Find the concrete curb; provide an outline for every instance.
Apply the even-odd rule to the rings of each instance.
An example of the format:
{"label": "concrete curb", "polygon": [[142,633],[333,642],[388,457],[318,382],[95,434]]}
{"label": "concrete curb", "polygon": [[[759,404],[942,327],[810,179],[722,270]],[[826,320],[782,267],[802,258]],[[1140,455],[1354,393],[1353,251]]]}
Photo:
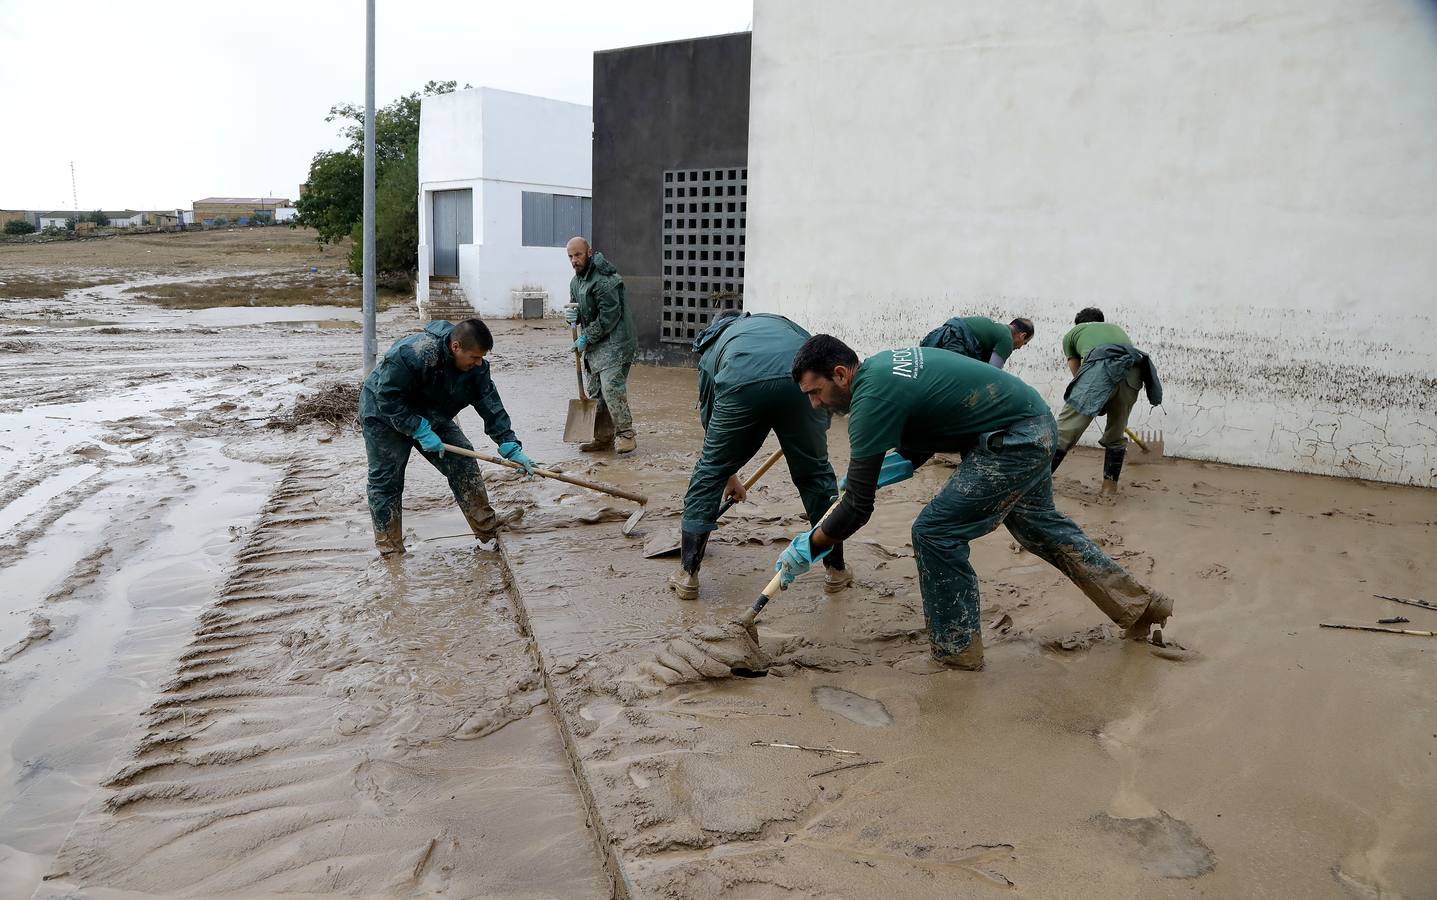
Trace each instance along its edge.
{"label": "concrete curb", "polygon": [[517,614],[520,627],[529,640],[532,655],[541,677],[559,730],[569,764],[584,803],[588,820],[593,831],[596,844],[611,878],[614,897],[618,900],[630,900],[635,896],[632,884],[624,868],[614,840],[603,819],[579,758],[577,744],[563,712],[559,696],[551,681],[539,643],[531,627],[527,608],[501,532],[495,539],[506,584]]}

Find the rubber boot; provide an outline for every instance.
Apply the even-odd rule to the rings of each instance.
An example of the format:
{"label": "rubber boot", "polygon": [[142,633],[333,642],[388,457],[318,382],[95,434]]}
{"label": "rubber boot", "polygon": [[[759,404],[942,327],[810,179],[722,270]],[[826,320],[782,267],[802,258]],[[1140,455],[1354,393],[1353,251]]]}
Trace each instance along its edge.
{"label": "rubber boot", "polygon": [[1060,448],[1054,451],[1054,453],[1051,464],[1051,471],[1055,472],[1066,456],[1067,450]]}
{"label": "rubber boot", "polygon": [[1117,494],[1119,479],[1126,453],[1126,447],[1105,448],[1103,471],[1102,493],[1109,496]]}
{"label": "rubber boot", "polygon": [[681,566],[668,580],[669,586],[681,600],[697,600],[699,591],[698,572],[704,555],[709,533],[682,531],[681,536]]}
{"label": "rubber boot", "polygon": [[853,578],[851,571],[845,566],[842,543],[834,546],[824,558],[825,573],[824,592],[831,595],[840,592],[852,584]]}
{"label": "rubber boot", "polygon": [[1151,626],[1163,627],[1173,612],[1174,603],[1171,597],[1155,591],[1147,607],[1135,622],[1126,629],[1125,637],[1129,639],[1142,640],[1148,639]]}
{"label": "rubber boot", "polygon": [[619,434],[614,442],[614,450],[619,454],[626,454],[634,451],[637,446],[635,433],[631,431]]}
{"label": "rubber boot", "polygon": [[402,554],[406,552],[404,543],[401,513],[396,512],[391,519],[387,527],[383,529],[375,529],[375,544],[381,556]]}

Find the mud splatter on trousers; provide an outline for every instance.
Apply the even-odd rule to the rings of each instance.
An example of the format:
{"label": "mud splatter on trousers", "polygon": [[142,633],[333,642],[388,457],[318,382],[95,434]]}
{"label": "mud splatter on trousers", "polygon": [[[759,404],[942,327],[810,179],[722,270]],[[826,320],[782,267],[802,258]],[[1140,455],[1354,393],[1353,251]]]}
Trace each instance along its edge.
{"label": "mud splatter on trousers", "polygon": [[[632,415],[628,400],[628,377],[632,363],[631,359],[597,370],[591,369],[586,355],[583,368],[586,375],[586,394],[599,401],[599,418],[602,422],[606,415],[612,422],[613,431],[616,435],[633,437],[634,433]],[[596,437],[603,438],[596,428]]]}
{"label": "mud splatter on trousers", "polygon": [[[365,416],[361,422],[368,460],[367,496],[376,537],[389,533],[400,519],[406,467],[412,450],[418,449],[417,442],[375,417]],[[498,524],[498,519],[489,501],[483,479],[474,460],[452,454],[439,455],[421,451],[421,455],[446,478],[460,509],[474,533],[480,536],[492,536]],[[460,427],[452,421],[435,421],[430,426],[443,442],[468,449],[474,449]]]}
{"label": "mud splatter on trousers", "polygon": [[965,455],[959,467],[914,521],[912,537],[932,651],[939,659],[960,654],[980,631],[979,584],[969,561],[969,542],[1004,525],[1023,547],[1064,572],[1111,620],[1125,627],[1136,621],[1155,595],[1105,554],[1074,522],[1054,507],[1050,462],[1057,437],[1055,420],[1047,414],[1018,422],[1006,430],[981,434],[976,447]]}
{"label": "mud splatter on trousers", "polygon": [[[837,493],[836,479],[827,454],[828,413],[813,409],[808,399],[789,378],[747,384],[726,392],[717,399],[706,430],[701,458],[694,468],[684,500],[683,531],[702,534],[713,530],[725,483],[756,455],[772,430],[777,436],[793,483],[798,490],[810,523],[820,519]],[[827,565],[843,568],[841,546],[824,558]]]}

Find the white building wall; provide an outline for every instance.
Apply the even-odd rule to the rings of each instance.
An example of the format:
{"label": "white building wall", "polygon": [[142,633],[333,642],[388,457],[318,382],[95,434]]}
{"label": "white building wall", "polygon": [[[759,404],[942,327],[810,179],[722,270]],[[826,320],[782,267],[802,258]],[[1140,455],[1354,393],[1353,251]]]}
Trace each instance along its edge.
{"label": "white building wall", "polygon": [[1437,250],[1437,7],[1419,0],[1226,0],[1203,4],[999,2],[956,4],[943,0],[760,0],[755,11],[750,131],[747,308],[785,313],[812,330],[839,334],[863,353],[914,342],[954,313],[1033,317],[1038,335],[1009,365],[1058,406],[1067,377],[1059,342],[1079,307],[1097,304],[1154,357],[1166,386],[1166,402],[1155,411],[1140,400],[1133,426],[1163,429],[1169,451],[1196,458],[1437,486],[1437,342],[1433,342]]}
{"label": "white building wall", "polygon": [[482,317],[511,317],[521,314],[512,297],[512,291],[536,288],[549,291],[549,312],[567,303],[567,284],[572,273],[563,247],[522,247],[521,193],[526,190],[590,197],[592,120],[591,107],[481,87],[422,100],[419,148],[419,276],[416,289],[418,302],[427,302],[431,262],[432,192],[467,188],[473,191],[473,244],[459,246],[460,287]]}

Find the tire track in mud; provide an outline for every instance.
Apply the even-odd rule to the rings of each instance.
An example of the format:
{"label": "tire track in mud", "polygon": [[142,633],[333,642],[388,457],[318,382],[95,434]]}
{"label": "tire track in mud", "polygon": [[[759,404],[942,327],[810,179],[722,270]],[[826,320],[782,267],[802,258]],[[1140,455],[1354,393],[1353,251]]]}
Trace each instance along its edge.
{"label": "tire track in mud", "polygon": [[145,712],[132,751],[105,783],[105,791],[73,829],[38,896],[63,896],[89,888],[184,896],[273,892],[359,892],[376,896],[450,891],[457,895],[610,896],[613,888],[596,852],[527,637],[516,619],[499,561],[472,549],[417,552],[392,563],[374,556],[366,518],[330,472],[295,464],[273,494],[213,606],[202,614],[174,675]]}

